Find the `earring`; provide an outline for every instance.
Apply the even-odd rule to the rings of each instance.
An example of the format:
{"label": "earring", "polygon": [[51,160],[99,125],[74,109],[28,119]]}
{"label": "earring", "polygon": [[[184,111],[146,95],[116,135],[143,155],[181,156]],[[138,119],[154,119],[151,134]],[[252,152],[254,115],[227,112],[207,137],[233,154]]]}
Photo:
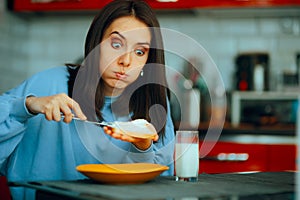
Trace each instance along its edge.
{"label": "earring", "polygon": [[142,78],[144,74],[143,70],[141,70],[140,75]]}

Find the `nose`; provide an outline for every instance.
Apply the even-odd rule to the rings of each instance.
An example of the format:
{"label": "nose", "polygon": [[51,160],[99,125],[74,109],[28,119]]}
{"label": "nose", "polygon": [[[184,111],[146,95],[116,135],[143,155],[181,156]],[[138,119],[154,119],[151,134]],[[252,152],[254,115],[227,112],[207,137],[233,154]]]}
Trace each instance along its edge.
{"label": "nose", "polygon": [[119,57],[119,64],[123,66],[124,67],[128,67],[130,66],[131,58],[131,52],[127,52],[125,53]]}

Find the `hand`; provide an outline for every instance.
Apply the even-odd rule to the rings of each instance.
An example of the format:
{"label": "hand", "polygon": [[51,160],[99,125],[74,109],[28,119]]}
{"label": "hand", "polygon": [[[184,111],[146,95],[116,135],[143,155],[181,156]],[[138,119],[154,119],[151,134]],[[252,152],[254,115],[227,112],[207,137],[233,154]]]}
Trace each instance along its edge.
{"label": "hand", "polygon": [[69,123],[72,119],[73,115],[72,112],[73,109],[75,115],[80,118],[80,119],[85,120],[87,119],[85,115],[83,113],[78,103],[64,93],[62,93],[57,95],[42,97],[37,97],[33,96],[27,97],[26,102],[26,106],[29,111],[36,114],[40,113],[44,114],[46,119],[49,120],[60,121],[61,119],[61,113],[63,113],[64,117],[64,122]]}
{"label": "hand", "polygon": [[148,139],[143,138],[139,138],[130,136],[122,133],[123,132],[119,129],[114,128],[106,126],[103,128],[105,133],[115,138],[116,139],[133,143],[138,149],[142,150],[146,150],[151,146],[152,142],[153,141],[157,141],[159,137],[157,134],[152,138],[146,138]]}

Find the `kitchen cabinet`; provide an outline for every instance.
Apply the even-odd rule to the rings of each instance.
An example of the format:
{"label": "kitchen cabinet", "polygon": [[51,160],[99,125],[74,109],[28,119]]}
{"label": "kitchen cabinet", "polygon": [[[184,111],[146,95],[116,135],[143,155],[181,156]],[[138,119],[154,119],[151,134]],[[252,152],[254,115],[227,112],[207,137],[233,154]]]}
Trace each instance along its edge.
{"label": "kitchen cabinet", "polygon": [[296,152],[297,150],[296,145],[269,145],[268,148],[267,170],[270,171],[275,171],[292,170],[296,170],[296,164],[297,160]]}
{"label": "kitchen cabinet", "polygon": [[[215,145],[208,155],[200,159],[200,164],[199,173],[225,173],[238,172],[257,171],[266,172],[292,170],[296,170],[296,144],[258,144],[252,143],[244,144],[232,142],[224,142],[220,141]],[[201,148],[201,143],[200,144],[200,150]],[[201,150],[200,153],[201,156]]]}
{"label": "kitchen cabinet", "polygon": [[[251,7],[249,8],[258,7],[289,7],[300,6],[300,2],[297,0],[258,0],[251,0],[247,1],[237,0],[203,0],[199,1],[191,0],[147,0],[147,1],[151,7],[158,10],[165,9],[185,9],[208,8],[230,8]],[[38,12],[55,11],[91,11],[100,9],[111,0],[7,0],[9,7],[13,10],[17,12],[29,12],[34,11]]]}
{"label": "kitchen cabinet", "polygon": [[90,11],[99,9],[106,5],[111,0],[14,0],[10,2],[8,2],[9,6],[12,10],[20,12],[21,11],[36,11],[40,12],[51,11],[81,11],[90,10]]}

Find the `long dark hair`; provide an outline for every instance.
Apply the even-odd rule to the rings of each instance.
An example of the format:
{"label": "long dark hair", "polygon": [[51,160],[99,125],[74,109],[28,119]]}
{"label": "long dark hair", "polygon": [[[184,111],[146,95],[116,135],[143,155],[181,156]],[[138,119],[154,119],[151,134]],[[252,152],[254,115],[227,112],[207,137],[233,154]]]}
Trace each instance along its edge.
{"label": "long dark hair", "polygon": [[[133,83],[126,87],[121,96],[112,104],[116,111],[122,111],[126,110],[125,106],[129,107],[129,112],[132,113],[132,119],[142,118],[152,122],[159,131],[159,134],[164,134],[165,128],[167,105],[167,99],[169,93],[166,80],[164,51],[161,33],[159,28],[160,26],[155,14],[148,4],[143,1],[131,0],[115,0],[105,6],[98,15],[96,15],[88,31],[85,44],[85,59],[101,42],[105,31],[111,24],[115,20],[121,17],[128,16],[132,16],[143,22],[149,27],[155,27],[150,29],[152,35],[151,40],[150,49],[146,65],[143,69],[143,76],[141,76]],[[104,103],[104,96],[102,80],[101,77],[96,90],[95,101],[95,111],[98,119],[101,121],[103,118],[101,111]],[[158,104],[163,107],[165,111],[165,113],[160,112],[161,109],[149,109],[153,106]],[[74,83],[74,72],[70,75],[69,94],[70,92],[70,84],[72,87],[72,80]],[[130,104],[123,104],[128,101]]]}

